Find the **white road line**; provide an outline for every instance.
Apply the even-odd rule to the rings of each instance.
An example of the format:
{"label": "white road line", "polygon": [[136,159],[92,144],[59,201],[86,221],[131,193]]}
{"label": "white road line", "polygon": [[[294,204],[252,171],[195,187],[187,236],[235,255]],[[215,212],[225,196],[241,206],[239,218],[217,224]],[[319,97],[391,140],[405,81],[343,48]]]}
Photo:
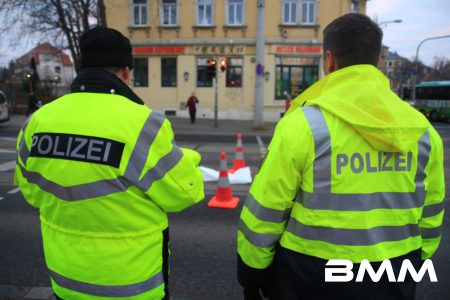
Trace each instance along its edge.
{"label": "white road line", "polygon": [[7,194],[14,194],[19,192],[20,190],[20,188],[18,187],[16,188],[15,188],[7,192]]}
{"label": "white road line", "polygon": [[16,150],[4,149],[0,149],[0,153],[16,153]]}
{"label": "white road line", "polygon": [[266,150],[265,146],[260,136],[256,136],[257,141],[259,145],[260,152],[262,159],[265,156]]}
{"label": "white road line", "polygon": [[0,201],[4,199],[4,197],[0,197]]}
{"label": "white road line", "polygon": [[0,137],[1,140],[12,141],[17,141],[17,137]]}
{"label": "white road line", "polygon": [[6,163],[0,164],[0,171],[6,171],[14,169],[16,164],[16,161],[11,161]]}

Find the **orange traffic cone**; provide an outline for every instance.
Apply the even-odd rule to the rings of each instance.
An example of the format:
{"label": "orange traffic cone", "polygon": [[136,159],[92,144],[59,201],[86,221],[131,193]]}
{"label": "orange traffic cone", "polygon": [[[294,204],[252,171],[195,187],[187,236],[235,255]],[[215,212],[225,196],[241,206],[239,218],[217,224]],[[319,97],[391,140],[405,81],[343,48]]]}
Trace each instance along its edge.
{"label": "orange traffic cone", "polygon": [[236,150],[235,157],[233,163],[233,167],[230,171],[234,173],[237,170],[246,166],[245,160],[244,158],[242,140],[242,136],[243,135],[239,134],[237,136],[237,145],[235,149]]}
{"label": "orange traffic cone", "polygon": [[218,185],[216,189],[216,195],[209,201],[208,206],[212,207],[225,208],[234,209],[238,204],[240,198],[233,197],[231,188],[228,177],[228,172],[227,167],[226,156],[225,152],[221,152],[220,155],[221,157],[219,174]]}

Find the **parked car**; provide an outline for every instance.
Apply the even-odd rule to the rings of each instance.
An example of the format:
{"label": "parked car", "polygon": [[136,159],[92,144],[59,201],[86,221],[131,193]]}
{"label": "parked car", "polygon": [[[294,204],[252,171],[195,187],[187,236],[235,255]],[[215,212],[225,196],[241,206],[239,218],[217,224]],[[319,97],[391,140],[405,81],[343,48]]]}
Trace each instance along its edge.
{"label": "parked car", "polygon": [[11,101],[7,98],[5,93],[4,92],[0,90],[0,123],[9,121],[11,117],[12,109]]}

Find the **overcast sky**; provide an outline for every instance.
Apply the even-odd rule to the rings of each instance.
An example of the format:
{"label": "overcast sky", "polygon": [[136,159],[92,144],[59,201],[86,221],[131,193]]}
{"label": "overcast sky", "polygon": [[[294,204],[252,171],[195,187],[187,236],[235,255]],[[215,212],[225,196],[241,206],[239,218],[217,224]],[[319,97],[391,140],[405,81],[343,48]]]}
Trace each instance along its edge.
{"label": "overcast sky", "polygon": [[[369,0],[367,3],[367,15],[379,23],[392,20],[401,19],[402,23],[390,23],[381,25],[384,32],[383,44],[389,47],[390,52],[395,52],[404,57],[412,60],[416,53],[419,43],[425,39],[432,37],[450,35],[450,0]],[[11,59],[17,58],[28,51],[36,45],[31,41],[24,42],[21,37],[16,35],[12,37],[2,36],[0,42],[0,66],[6,66]],[[426,41],[422,44],[419,50],[419,59],[428,65],[432,65],[435,56],[444,56],[450,60],[450,38]],[[10,47],[10,42],[21,45],[17,47]],[[4,18],[0,14],[0,20]]]}
{"label": "overcast sky", "polygon": [[[412,60],[416,54],[417,48],[422,41],[427,38],[443,36],[450,36],[450,0],[371,0],[367,2],[367,15],[379,23],[392,20],[401,19],[402,23],[389,23],[381,26],[384,33],[383,44],[389,47],[390,52],[397,52],[399,55]],[[450,38],[446,38],[426,41],[419,47],[419,59],[426,64],[432,66],[435,56],[443,56],[450,60]]]}

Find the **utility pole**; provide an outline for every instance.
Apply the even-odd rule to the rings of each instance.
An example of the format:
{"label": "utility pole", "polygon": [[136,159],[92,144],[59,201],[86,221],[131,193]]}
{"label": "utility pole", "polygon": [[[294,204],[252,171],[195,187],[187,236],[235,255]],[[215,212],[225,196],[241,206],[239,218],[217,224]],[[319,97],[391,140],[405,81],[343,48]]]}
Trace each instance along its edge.
{"label": "utility pole", "polygon": [[218,84],[217,75],[216,75],[213,80],[214,88],[214,127],[218,127]]}
{"label": "utility pole", "polygon": [[254,114],[254,123],[255,127],[259,128],[263,126],[264,102],[264,57],[265,35],[265,0],[257,0],[257,21],[256,44],[256,66],[255,89]]}

